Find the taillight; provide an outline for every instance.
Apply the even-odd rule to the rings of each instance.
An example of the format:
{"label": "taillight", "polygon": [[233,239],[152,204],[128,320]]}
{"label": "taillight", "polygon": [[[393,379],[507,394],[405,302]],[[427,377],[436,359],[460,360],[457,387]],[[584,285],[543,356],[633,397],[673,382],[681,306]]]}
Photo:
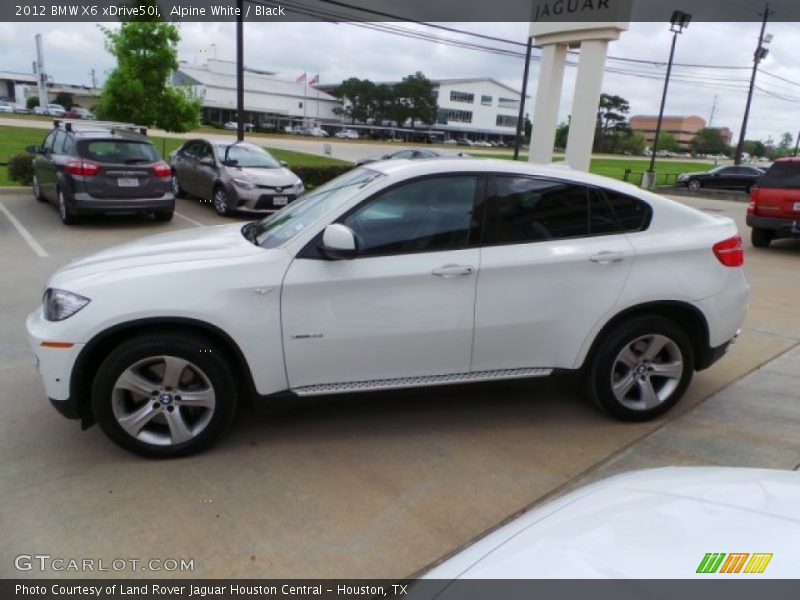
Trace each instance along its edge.
{"label": "taillight", "polygon": [[718,260],[725,266],[730,267],[741,267],[744,263],[744,252],[741,237],[737,235],[717,243],[713,247],[713,251]]}
{"label": "taillight", "polygon": [[92,161],[84,160],[77,160],[67,163],[65,167],[66,171],[73,175],[89,177],[96,176],[100,169],[100,164]]}
{"label": "taillight", "polygon": [[161,161],[153,165],[151,168],[154,174],[158,177],[164,178],[171,177],[172,171],[170,165],[163,161]]}
{"label": "taillight", "polygon": [[757,206],[758,193],[759,191],[757,187],[751,189],[750,200],[747,210],[747,214],[753,215],[756,214]]}

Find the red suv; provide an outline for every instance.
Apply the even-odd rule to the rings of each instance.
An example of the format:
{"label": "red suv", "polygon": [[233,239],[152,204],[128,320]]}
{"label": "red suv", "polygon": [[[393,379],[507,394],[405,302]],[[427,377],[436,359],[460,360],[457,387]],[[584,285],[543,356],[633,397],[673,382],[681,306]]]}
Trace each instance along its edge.
{"label": "red suv", "polygon": [[778,159],[769,169],[751,192],[751,199],[747,212],[746,223],[752,228],[751,240],[754,247],[767,247],[773,239],[792,237],[800,237],[800,157]]}

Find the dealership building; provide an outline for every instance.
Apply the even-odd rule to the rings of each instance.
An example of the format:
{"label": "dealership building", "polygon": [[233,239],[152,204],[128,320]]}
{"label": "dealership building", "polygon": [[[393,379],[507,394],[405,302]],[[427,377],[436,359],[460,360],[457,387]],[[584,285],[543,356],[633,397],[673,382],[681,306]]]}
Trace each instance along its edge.
{"label": "dealership building", "polygon": [[[691,141],[700,130],[706,128],[706,121],[700,116],[663,116],[661,131],[672,134],[682,149],[689,151]],[[653,144],[659,116],[647,116],[635,116],[630,118],[630,126],[632,130],[643,135],[648,144]],[[732,140],[732,132],[728,127],[718,128],[726,145],[730,145]]]}
{"label": "dealership building", "polygon": [[[32,73],[20,73],[4,71],[0,71],[0,99],[9,102],[25,106],[28,98],[34,97],[38,99],[37,76]],[[46,89],[49,102],[54,102],[57,95],[62,92],[70,94],[73,98],[74,104],[82,107],[91,108],[95,105],[100,93],[100,89],[87,86],[73,85],[57,83],[48,78]]]}
{"label": "dealership building", "polygon": [[[457,139],[466,138],[471,140],[512,141],[514,137],[519,114],[520,92],[491,78],[432,79],[435,97],[438,110],[435,123],[429,129],[438,133],[442,139]],[[320,85],[321,89],[334,93],[339,84]],[[398,81],[378,82],[387,85],[397,85]],[[368,129],[367,123],[359,126]]]}
{"label": "dealership building", "polygon": [[[289,80],[279,77],[273,72],[244,67],[244,120],[259,127],[282,130],[285,126],[335,123],[340,124],[340,117],[334,114],[333,108],[340,105],[339,100],[324,91],[302,81]],[[177,70],[173,73],[172,82],[176,87],[188,88],[193,95],[202,99],[202,123],[222,123],[236,120],[237,92],[236,63],[229,61],[210,59],[200,66],[181,61]]]}

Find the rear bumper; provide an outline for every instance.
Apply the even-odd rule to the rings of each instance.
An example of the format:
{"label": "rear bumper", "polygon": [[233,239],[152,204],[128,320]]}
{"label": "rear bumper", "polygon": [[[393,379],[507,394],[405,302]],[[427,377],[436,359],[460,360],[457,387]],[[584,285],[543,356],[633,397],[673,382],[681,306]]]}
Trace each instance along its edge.
{"label": "rear bumper", "polygon": [[746,220],[747,225],[754,228],[770,230],[781,236],[788,237],[800,237],[800,219],[765,217],[748,214]]}
{"label": "rear bumper", "polygon": [[704,370],[710,367],[722,358],[730,349],[734,344],[740,335],[740,331],[737,331],[733,338],[721,345],[716,347],[706,349],[703,355],[697,357],[695,369],[699,371]]}
{"label": "rear bumper", "polygon": [[175,206],[174,195],[170,191],[157,198],[111,198],[95,197],[83,192],[77,192],[68,201],[70,207],[75,214],[116,213],[144,212],[153,211],[173,211]]}

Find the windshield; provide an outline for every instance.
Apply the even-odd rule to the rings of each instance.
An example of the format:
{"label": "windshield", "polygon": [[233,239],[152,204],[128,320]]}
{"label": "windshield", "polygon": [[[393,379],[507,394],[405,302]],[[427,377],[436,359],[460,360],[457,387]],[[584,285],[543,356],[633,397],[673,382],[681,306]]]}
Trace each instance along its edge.
{"label": "windshield", "polygon": [[383,175],[379,172],[363,168],[358,168],[344,174],[300,198],[286,207],[256,223],[254,230],[254,234],[260,247],[273,248],[281,245],[302,231],[337,205],[343,202],[355,192],[362,189]]}
{"label": "windshield", "polygon": [[79,155],[83,158],[105,163],[146,163],[159,161],[160,157],[151,143],[121,140],[98,140],[96,141],[85,141],[78,144]]}
{"label": "windshield", "polygon": [[236,161],[236,166],[244,168],[281,168],[281,164],[268,152],[262,148],[257,146],[246,144],[217,145],[217,156],[220,161]]}

